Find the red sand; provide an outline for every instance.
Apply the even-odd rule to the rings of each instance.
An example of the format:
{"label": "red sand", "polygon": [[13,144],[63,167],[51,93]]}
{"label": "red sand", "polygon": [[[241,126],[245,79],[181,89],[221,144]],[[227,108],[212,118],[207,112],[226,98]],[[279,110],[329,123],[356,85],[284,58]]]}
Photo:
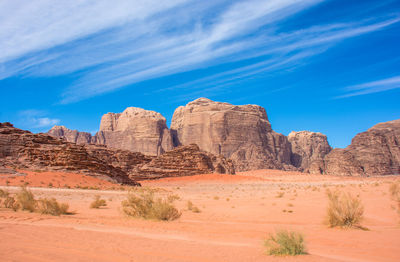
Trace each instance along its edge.
{"label": "red sand", "polygon": [[[175,221],[167,222],[148,221],[128,218],[121,213],[120,202],[126,198],[126,192],[119,191],[31,188],[36,197],[54,197],[63,202],[68,202],[71,208],[77,214],[58,217],[0,209],[0,234],[5,241],[0,242],[1,261],[169,261],[173,262],[204,261],[381,261],[400,262],[400,216],[395,208],[395,202],[390,199],[388,190],[391,183],[400,177],[358,178],[348,178],[321,176],[313,176],[305,174],[272,170],[260,170],[238,174],[234,176],[213,174],[179,178],[169,178],[151,181],[142,181],[144,186],[158,187],[180,196],[175,205],[183,212],[181,218]],[[362,225],[370,230],[329,228],[324,224],[327,204],[326,189],[349,191],[361,198],[365,210]],[[305,238],[309,255],[293,257],[272,257],[265,254],[263,240],[277,229],[288,229],[302,232]],[[100,209],[90,209],[89,206],[96,194],[107,200],[108,207]],[[186,209],[189,200],[200,209],[202,213],[194,213]],[[15,191],[19,189],[7,187],[9,191]],[[47,173],[48,178],[54,173]]]}

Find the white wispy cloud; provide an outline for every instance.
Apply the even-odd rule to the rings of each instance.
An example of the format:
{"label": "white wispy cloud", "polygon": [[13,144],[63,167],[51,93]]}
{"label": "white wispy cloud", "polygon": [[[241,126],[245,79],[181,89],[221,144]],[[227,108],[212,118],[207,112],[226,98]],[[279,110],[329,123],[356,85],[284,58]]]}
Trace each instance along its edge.
{"label": "white wispy cloud", "polygon": [[346,94],[335,97],[336,98],[345,98],[357,96],[370,94],[382,92],[400,88],[400,76],[396,76],[388,78],[370,82],[349,86],[345,88],[344,89],[345,93]]}
{"label": "white wispy cloud", "polygon": [[15,75],[34,76],[53,76],[79,72],[79,78],[61,94],[61,103],[70,103],[115,90],[128,85],[150,79],[201,68],[258,57],[263,57],[262,61],[197,80],[174,88],[193,88],[194,83],[199,88],[212,86],[216,89],[226,85],[233,81],[277,70],[296,67],[309,58],[323,52],[336,43],[345,39],[378,30],[400,21],[398,17],[343,23],[328,24],[303,28],[288,32],[281,31],[280,23],[298,13],[324,1],[322,0],[259,0],[237,1],[220,0],[210,1],[176,0],[163,2],[151,0],[126,1],[122,0],[112,1],[102,0],[53,1],[49,0],[31,1],[19,1],[0,2],[0,50],[4,50],[0,55],[0,79]]}
{"label": "white wispy cloud", "polygon": [[27,110],[19,111],[18,116],[19,119],[17,124],[21,126],[22,127],[29,129],[38,129],[50,127],[55,125],[59,123],[61,121],[58,119],[46,117],[47,112],[39,110],[31,109]]}

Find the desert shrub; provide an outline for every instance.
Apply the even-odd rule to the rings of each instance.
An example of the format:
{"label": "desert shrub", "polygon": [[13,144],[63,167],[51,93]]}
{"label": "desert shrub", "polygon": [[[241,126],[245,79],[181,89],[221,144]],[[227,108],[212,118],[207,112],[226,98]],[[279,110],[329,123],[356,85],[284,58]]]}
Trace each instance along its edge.
{"label": "desert shrub", "polygon": [[394,182],[394,184],[393,182],[389,188],[389,191],[392,199],[397,202],[397,210],[400,215],[400,182]]}
{"label": "desert shrub", "polygon": [[127,199],[122,202],[122,209],[125,214],[129,216],[147,219],[163,220],[166,221],[178,219],[182,214],[173,206],[174,197],[168,196],[163,198],[161,197],[155,198],[154,192],[150,191],[146,191],[138,192],[130,191],[128,195]]}
{"label": "desert shrub", "polygon": [[19,205],[15,199],[14,197],[9,196],[5,197],[2,201],[2,203],[1,203],[3,207],[7,208],[12,209],[15,211],[17,211],[18,210],[20,206]]}
{"label": "desert shrub", "polygon": [[363,228],[358,224],[362,221],[364,209],[360,199],[351,195],[350,193],[346,193],[338,191],[332,191],[328,190],[327,194],[329,201],[327,212],[327,217],[328,223],[330,227],[354,227]]}
{"label": "desert shrub", "polygon": [[41,199],[37,201],[37,211],[42,214],[49,214],[54,216],[58,216],[62,214],[68,214],[69,205],[65,203],[60,203],[54,198],[50,199],[44,198],[46,199]]}
{"label": "desert shrub", "polygon": [[8,196],[9,196],[9,192],[4,190],[0,189],[0,198],[4,198]]}
{"label": "desert shrub", "polygon": [[95,199],[90,205],[90,208],[95,208],[97,209],[103,206],[107,206],[106,200],[102,199],[101,199],[99,195],[97,195],[96,194]]}
{"label": "desert shrub", "polygon": [[290,255],[292,256],[297,255],[306,254],[304,239],[303,235],[299,233],[291,231],[284,230],[280,230],[274,235],[271,234],[264,244],[267,248],[267,253],[270,255]]}
{"label": "desert shrub", "polygon": [[189,210],[195,213],[199,213],[202,211],[190,201],[189,202],[188,200],[187,205],[188,210]]}
{"label": "desert shrub", "polygon": [[400,182],[394,182],[390,185],[389,190],[390,194],[392,198],[396,201],[400,201]]}
{"label": "desert shrub", "polygon": [[24,187],[22,187],[20,192],[16,194],[16,199],[22,210],[26,210],[34,213],[36,205],[36,201],[32,192],[28,190]]}
{"label": "desert shrub", "polygon": [[285,193],[283,192],[278,192],[276,196],[276,198],[282,198],[283,197]]}

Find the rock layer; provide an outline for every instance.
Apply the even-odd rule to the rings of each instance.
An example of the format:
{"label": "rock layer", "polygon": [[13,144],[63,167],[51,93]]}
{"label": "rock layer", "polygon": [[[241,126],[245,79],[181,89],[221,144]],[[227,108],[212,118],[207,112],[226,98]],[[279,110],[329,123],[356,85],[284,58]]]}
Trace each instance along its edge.
{"label": "rock layer", "polygon": [[388,122],[381,123],[374,126],[367,131],[356,135],[349,146],[344,149],[333,149],[322,161],[318,161],[312,164],[310,168],[311,173],[318,173],[330,175],[353,176],[366,176],[389,175],[396,175],[400,174],[400,120],[396,120]]}
{"label": "rock layer", "polygon": [[326,135],[316,132],[303,131],[297,132],[292,131],[288,136],[288,141],[290,142],[292,154],[291,155],[291,162],[293,166],[297,167],[301,171],[307,171],[311,163],[317,161],[323,160],[324,158],[332,149],[328,143]]}
{"label": "rock layer", "polygon": [[265,168],[284,169],[290,168],[290,146],[285,136],[273,131],[269,122],[265,109],[256,105],[245,105],[237,106],[226,103],[215,102],[205,98],[200,98],[176,109],[173,116],[171,124],[171,131],[174,135],[174,144],[177,145],[197,144],[202,150],[227,157],[234,161],[236,170],[240,171]]}
{"label": "rock layer", "polygon": [[136,180],[141,179],[149,179],[173,176],[182,176],[209,173],[216,173],[235,174],[232,161],[202,151],[195,145],[186,146],[175,149],[160,156],[150,156],[140,153],[117,149],[111,149],[103,145],[80,145],[55,138],[46,134],[36,134],[15,128],[10,123],[0,123],[0,166],[4,165],[13,167],[43,170],[53,170],[79,172],[120,183],[137,185]]}

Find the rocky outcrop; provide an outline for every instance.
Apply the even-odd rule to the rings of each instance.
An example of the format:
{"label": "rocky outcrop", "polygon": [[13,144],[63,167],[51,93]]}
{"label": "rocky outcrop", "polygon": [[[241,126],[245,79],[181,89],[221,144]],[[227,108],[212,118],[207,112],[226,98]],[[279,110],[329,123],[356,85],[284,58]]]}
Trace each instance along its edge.
{"label": "rocky outcrop", "polygon": [[[94,176],[114,182],[133,185],[140,185],[130,178],[127,173],[117,167],[105,162],[89,153],[86,146],[68,142],[61,139],[57,139],[46,134],[32,134],[31,132],[22,130],[15,128],[9,123],[0,123],[0,163],[4,165],[19,168],[76,172],[83,173]],[[108,151],[107,154],[113,154],[113,152]]]}
{"label": "rocky outcrop", "polygon": [[212,154],[201,151],[197,145],[194,144],[186,146],[182,146],[163,154],[142,165],[136,166],[130,173],[131,177],[138,180],[159,178],[166,177],[188,176],[191,175],[212,173],[229,174],[235,174],[235,170],[232,161],[220,156],[216,156]]}
{"label": "rocky outcrop", "polygon": [[388,122],[382,123],[376,125],[365,132],[357,134],[352,140],[351,145],[343,149],[334,149],[322,160],[311,164],[310,169],[310,173],[346,176],[367,176],[390,175],[396,175],[400,174],[400,119]]}
{"label": "rocky outcrop", "polygon": [[103,115],[101,120],[100,129],[96,136],[95,142],[98,144],[104,144],[111,148],[129,150],[135,152],[140,152],[149,155],[159,155],[173,148],[172,139],[170,132],[166,124],[166,119],[160,114],[156,112],[133,107],[129,107],[121,113],[110,113]]}
{"label": "rocky outcrop", "polygon": [[292,131],[288,136],[288,141],[290,142],[292,154],[291,155],[291,162],[293,166],[297,167],[301,171],[307,171],[311,163],[316,161],[320,161],[324,159],[325,155],[327,155],[332,149],[328,143],[326,135],[316,132],[303,131],[297,132]]}
{"label": "rocky outcrop", "polygon": [[111,149],[103,145],[80,145],[68,142],[62,139],[58,139],[46,134],[36,134],[15,128],[10,123],[0,123],[0,166],[7,166],[21,168],[77,172],[99,177],[114,182],[137,185],[136,180],[151,179],[172,176],[183,176],[208,173],[220,173],[231,174],[235,173],[232,162],[221,156],[216,156],[202,151],[195,145],[181,147],[165,153],[161,156],[151,156],[136,152],[118,149]]}
{"label": "rocky outcrop", "polygon": [[291,149],[286,137],[273,131],[267,117],[265,109],[256,105],[245,105],[237,106],[226,103],[215,102],[205,98],[200,98],[176,109],[173,116],[171,126],[171,131],[174,135],[174,144],[179,145],[196,144],[203,150],[218,155],[222,155],[233,160],[235,165],[236,170],[241,171],[266,168],[281,169],[288,169],[293,168],[290,164]]}
{"label": "rocky outcrop", "polygon": [[46,133],[54,137],[56,137],[64,139],[65,141],[80,144],[88,144],[92,143],[92,136],[90,133],[86,132],[80,132],[76,130],[72,130],[67,128],[64,126],[55,126]]}

